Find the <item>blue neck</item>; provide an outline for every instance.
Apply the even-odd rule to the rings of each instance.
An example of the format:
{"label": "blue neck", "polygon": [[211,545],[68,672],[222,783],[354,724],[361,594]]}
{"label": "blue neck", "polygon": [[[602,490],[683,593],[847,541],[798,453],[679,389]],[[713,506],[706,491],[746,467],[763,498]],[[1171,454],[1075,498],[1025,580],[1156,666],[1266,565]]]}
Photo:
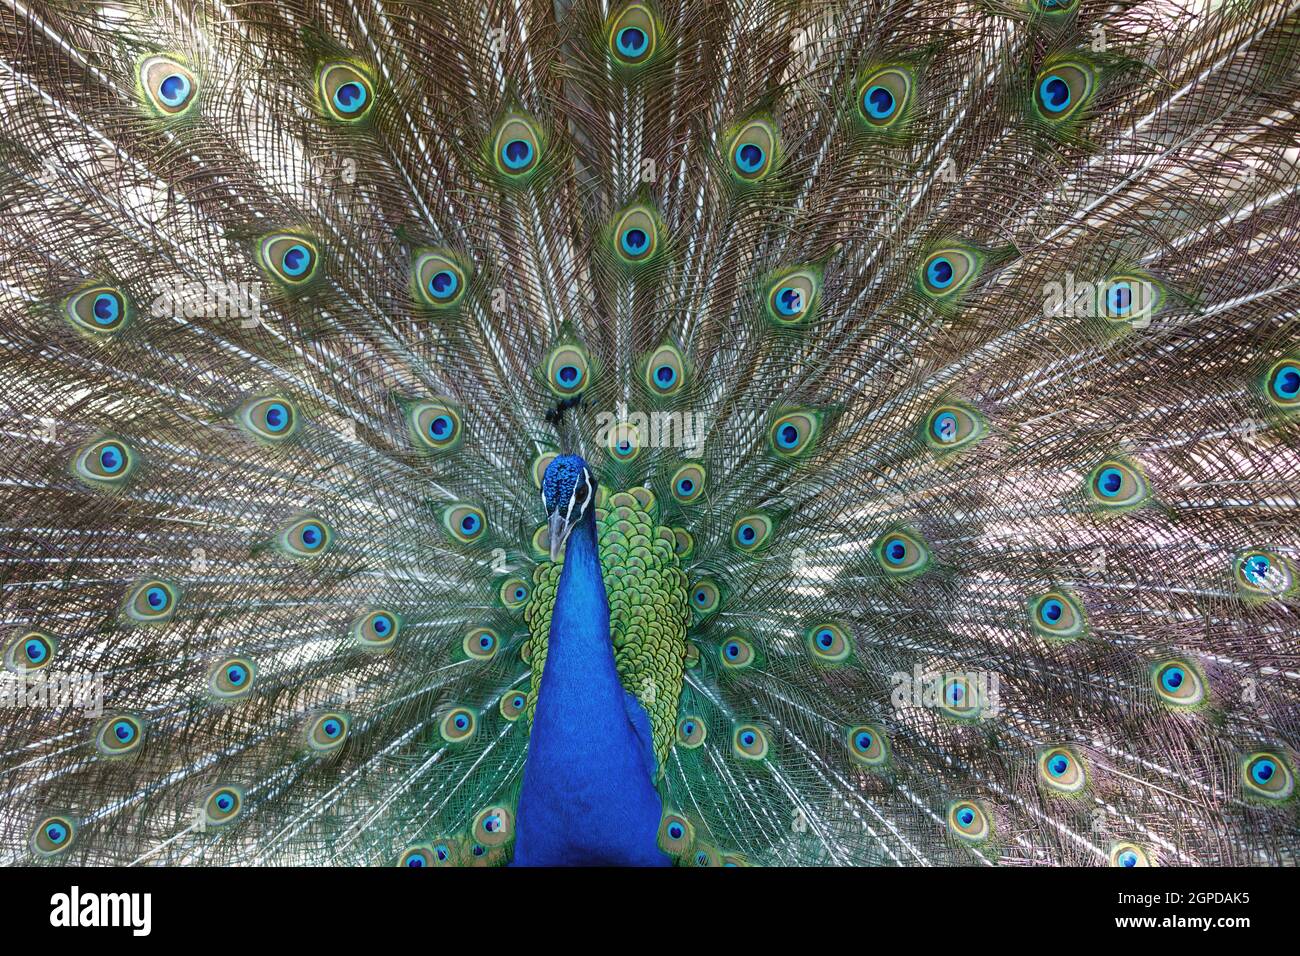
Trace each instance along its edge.
{"label": "blue neck", "polygon": [[625,692],[615,668],[608,607],[596,539],[594,509],[590,509],[568,539],[552,617],[545,664],[530,737],[520,801],[514,859],[515,865],[659,865],[668,862],[656,844],[662,806],[653,784],[653,759],[648,750],[649,726],[643,709]]}

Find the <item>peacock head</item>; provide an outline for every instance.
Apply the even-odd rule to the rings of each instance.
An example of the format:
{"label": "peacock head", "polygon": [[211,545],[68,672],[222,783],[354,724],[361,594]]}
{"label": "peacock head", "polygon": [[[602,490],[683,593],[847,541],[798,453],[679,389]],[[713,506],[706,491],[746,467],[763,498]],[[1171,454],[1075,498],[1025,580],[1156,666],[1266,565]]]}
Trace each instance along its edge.
{"label": "peacock head", "polygon": [[550,552],[551,560],[556,561],[569,534],[584,517],[593,505],[596,489],[596,482],[587,463],[579,455],[560,455],[549,464],[544,474],[542,484],[543,501],[548,515]]}

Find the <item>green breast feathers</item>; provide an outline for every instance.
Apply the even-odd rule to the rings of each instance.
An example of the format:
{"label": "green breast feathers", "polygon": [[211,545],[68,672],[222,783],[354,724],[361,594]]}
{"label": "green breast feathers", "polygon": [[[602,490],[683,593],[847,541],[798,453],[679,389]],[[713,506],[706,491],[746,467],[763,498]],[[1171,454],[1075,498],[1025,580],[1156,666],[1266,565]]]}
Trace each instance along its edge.
{"label": "green breast feathers", "polygon": [[[598,490],[596,520],[602,571],[609,606],[616,667],[625,688],[638,698],[650,718],[657,761],[662,769],[672,744],[687,652],[686,633],[690,617],[686,578],[674,549],[674,532],[657,524],[657,505],[653,493],[641,486],[611,495],[603,487]],[[526,709],[528,720],[532,719],[545,663],[549,630],[562,566],[561,562],[544,561],[534,569],[532,598],[524,613],[531,634],[523,649],[531,668],[531,683]]]}

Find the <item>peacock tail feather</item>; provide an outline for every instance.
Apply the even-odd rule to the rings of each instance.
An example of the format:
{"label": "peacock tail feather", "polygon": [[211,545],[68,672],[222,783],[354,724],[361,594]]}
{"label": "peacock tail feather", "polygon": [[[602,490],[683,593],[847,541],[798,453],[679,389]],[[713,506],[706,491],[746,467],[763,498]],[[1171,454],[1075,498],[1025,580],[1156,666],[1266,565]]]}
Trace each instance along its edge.
{"label": "peacock tail feather", "polygon": [[250,0],[17,0],[0,6],[0,374],[6,469],[0,484],[0,859],[17,864],[507,864],[560,579],[537,489],[559,452],[580,453],[599,476],[598,540],[617,675],[650,719],[661,851],[680,864],[1080,865],[1295,864],[1300,847],[1295,781],[1300,755],[1300,15],[1291,0],[900,2]]}

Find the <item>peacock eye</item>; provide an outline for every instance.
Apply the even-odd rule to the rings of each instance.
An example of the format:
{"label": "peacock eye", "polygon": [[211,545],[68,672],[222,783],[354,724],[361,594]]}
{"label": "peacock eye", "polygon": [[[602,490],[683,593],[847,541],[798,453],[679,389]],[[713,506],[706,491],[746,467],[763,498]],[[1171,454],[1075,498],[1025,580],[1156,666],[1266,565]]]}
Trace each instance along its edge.
{"label": "peacock eye", "polygon": [[707,728],[703,720],[696,716],[686,716],[679,721],[677,729],[677,743],[688,749],[693,749],[702,745],[707,737]]}
{"label": "peacock eye", "polygon": [[805,645],[813,660],[821,664],[840,664],[847,660],[852,652],[852,644],[845,628],[836,623],[822,623],[809,628],[805,633]]}
{"label": "peacock eye", "polygon": [[631,4],[614,21],[610,29],[610,51],[615,63],[628,67],[637,66],[645,62],[654,52],[656,44],[656,23],[648,9],[640,4]]}
{"label": "peacock eye", "polygon": [[1159,664],[1152,670],[1152,683],[1158,699],[1167,706],[1178,708],[1197,706],[1205,700],[1206,685],[1203,677],[1190,661],[1174,660]]}
{"label": "peacock eye", "polygon": [[1112,846],[1109,853],[1110,862],[1112,866],[1125,868],[1144,867],[1150,867],[1150,859],[1144,849],[1132,843],[1119,843]]}
{"label": "peacock eye", "polygon": [[385,650],[393,645],[401,629],[401,619],[394,613],[387,610],[374,610],[363,614],[354,621],[351,630],[353,638],[366,650]]}
{"label": "peacock eye", "polygon": [[272,443],[282,442],[293,436],[297,429],[298,417],[296,406],[286,398],[276,397],[253,398],[241,407],[236,417],[237,424],[253,437]]}
{"label": "peacock eye", "polygon": [[878,71],[867,77],[859,86],[858,104],[861,118],[869,128],[884,129],[895,125],[905,113],[912,93],[913,79],[908,71],[897,67],[889,67]]}
{"label": "peacock eye", "polygon": [[309,558],[324,554],[330,549],[333,541],[333,533],[330,527],[323,521],[314,517],[305,517],[290,524],[277,535],[275,542],[281,552],[293,558]]}
{"label": "peacock eye", "polygon": [[1260,751],[1247,756],[1241,760],[1241,775],[1249,795],[1263,800],[1280,801],[1290,798],[1294,791],[1294,777],[1291,768],[1281,754],[1270,751]]}
{"label": "peacock eye", "polygon": [[940,454],[968,446],[982,439],[987,433],[987,424],[983,417],[973,410],[959,405],[945,404],[935,408],[926,419],[923,431],[924,439],[931,449]]}
{"label": "peacock eye", "polygon": [[309,721],[304,730],[304,739],[309,750],[322,755],[336,751],[345,743],[350,731],[351,716],[339,711],[322,713]]}
{"label": "peacock eye", "polygon": [[722,596],[721,589],[715,581],[708,578],[698,580],[691,588],[689,600],[694,610],[702,617],[708,616],[718,610],[721,604]]}
{"label": "peacock eye", "polygon": [[508,806],[498,804],[485,807],[476,814],[471,825],[471,834],[482,853],[486,853],[486,848],[498,847],[514,839],[513,813]]}
{"label": "peacock eye", "polygon": [[499,590],[499,596],[502,603],[507,609],[514,610],[521,608],[527,603],[530,593],[528,586],[522,578],[513,577],[505,580]]}
{"label": "peacock eye", "polygon": [[679,468],[673,475],[671,486],[672,497],[680,503],[687,504],[698,500],[703,493],[707,476],[707,472],[703,465],[698,463],[687,463]]}
{"label": "peacock eye", "polygon": [[635,206],[625,211],[618,220],[614,229],[616,244],[616,252],[624,263],[635,265],[649,261],[657,251],[659,238],[659,224],[649,208]]}
{"label": "peacock eye", "polygon": [[159,117],[170,118],[184,114],[195,101],[198,85],[195,75],[177,60],[165,55],[149,56],[141,61],[138,73],[140,84],[147,103]]}
{"label": "peacock eye", "polygon": [[731,536],[732,547],[746,553],[754,553],[769,545],[774,527],[772,519],[763,513],[755,513],[740,517],[733,525]]}
{"label": "peacock eye", "polygon": [[417,253],[412,268],[412,283],[419,302],[436,310],[448,309],[461,301],[465,290],[467,269],[449,250],[434,250]]}
{"label": "peacock eye", "polygon": [[110,335],[120,331],[125,327],[131,316],[129,301],[123,292],[115,288],[104,286],[94,286],[75,293],[67,299],[64,305],[64,312],[78,329],[100,335]]}
{"label": "peacock eye", "polygon": [[145,734],[144,724],[135,717],[127,715],[117,715],[108,717],[101,721],[95,734],[95,745],[101,755],[113,757],[126,755],[139,749],[143,743]]}
{"label": "peacock eye", "polygon": [[987,840],[992,833],[992,825],[989,815],[980,804],[970,800],[956,801],[949,805],[947,816],[950,832],[964,842],[977,843]]}
{"label": "peacock eye", "polygon": [[58,645],[56,639],[50,634],[37,630],[22,631],[8,643],[4,651],[4,666],[11,672],[20,674],[40,670],[48,666],[54,658]]}
{"label": "peacock eye", "polygon": [[1082,62],[1067,62],[1053,64],[1038,75],[1034,90],[1034,104],[1040,116],[1052,123],[1059,123],[1075,114],[1086,105],[1093,95],[1095,79],[1092,69]]}
{"label": "peacock eye", "polygon": [[552,350],[545,365],[545,375],[547,384],[553,393],[563,398],[569,398],[583,391],[589,385],[590,359],[585,349],[577,345],[561,345]]}
{"label": "peacock eye", "polygon": [[658,831],[658,840],[660,848],[665,852],[673,856],[680,856],[689,852],[694,841],[695,834],[693,825],[683,816],[677,813],[665,812]]}
{"label": "peacock eye", "polygon": [[124,607],[127,617],[134,622],[144,624],[165,622],[171,618],[175,612],[179,597],[177,590],[169,583],[155,579],[147,579],[134,585],[128,593]]}
{"label": "peacock eye", "polygon": [[855,763],[871,768],[883,766],[888,761],[888,746],[886,737],[877,726],[866,724],[849,728],[847,735],[849,754]]}
{"label": "peacock eye", "polygon": [[976,254],[970,249],[958,245],[938,250],[930,254],[923,263],[920,271],[921,289],[928,297],[943,300],[949,300],[955,297],[972,282],[979,268],[979,260]]}
{"label": "peacock eye", "polygon": [[445,452],[458,447],[462,438],[462,421],[460,408],[443,399],[418,402],[407,409],[408,428],[418,447],[437,452]]}
{"label": "peacock eye", "polygon": [[1285,359],[1272,366],[1266,378],[1268,399],[1276,405],[1286,408],[1300,407],[1300,362],[1293,359]]}
{"label": "peacock eye", "polygon": [[740,758],[748,760],[762,760],[767,756],[769,744],[766,735],[762,729],[753,724],[742,724],[737,727],[733,734],[733,753]]}
{"label": "peacock eye", "polygon": [[374,98],[372,81],[357,67],[348,63],[329,63],[320,68],[318,83],[322,105],[327,115],[335,120],[343,122],[355,122],[361,120],[369,113]]}
{"label": "peacock eye", "polygon": [[234,822],[242,813],[243,805],[243,793],[238,787],[222,785],[211,791],[202,802],[204,820],[208,825],[220,827]]}
{"label": "peacock eye", "polygon": [[510,114],[500,124],[495,138],[494,155],[499,171],[512,180],[523,182],[535,172],[541,159],[541,135],[530,119],[520,114]]}
{"label": "peacock eye", "polygon": [[920,539],[908,533],[900,531],[887,534],[878,539],[875,549],[877,557],[881,567],[888,576],[900,578],[915,576],[925,570],[930,560],[928,548]]}
{"label": "peacock eye", "polygon": [[495,632],[485,627],[471,629],[465,636],[462,642],[462,648],[468,657],[478,660],[487,660],[492,658],[497,652],[499,640]]}
{"label": "peacock eye", "polygon": [[795,458],[806,454],[813,448],[820,429],[820,416],[813,411],[806,409],[789,409],[775,417],[769,432],[770,446],[776,455],[782,458]]}
{"label": "peacock eye", "polygon": [[316,276],[319,259],[319,253],[315,241],[302,234],[278,231],[262,237],[257,246],[259,264],[268,275],[289,289],[305,286]]}
{"label": "peacock eye", "polygon": [[517,720],[523,713],[526,705],[526,696],[521,692],[511,692],[502,696],[500,706],[500,712],[505,719],[512,722]]}
{"label": "peacock eye", "polygon": [[769,121],[756,119],[744,125],[731,137],[727,154],[732,174],[742,183],[755,183],[761,181],[771,172],[777,141],[776,129]]}
{"label": "peacock eye", "polygon": [[767,314],[769,321],[778,326],[792,326],[806,322],[811,318],[821,281],[819,271],[812,268],[799,268],[780,274],[768,284],[766,296]]}
{"label": "peacock eye", "polygon": [[722,665],[727,669],[736,670],[745,668],[754,662],[755,656],[752,644],[747,639],[740,637],[733,637],[722,644],[719,651]]}
{"label": "peacock eye", "polygon": [[1082,790],[1086,783],[1086,778],[1083,766],[1076,755],[1067,747],[1056,747],[1043,750],[1038,759],[1039,781],[1049,790],[1057,793],[1072,794]]}
{"label": "peacock eye", "polygon": [[1063,591],[1053,591],[1030,599],[1029,605],[1029,622],[1034,631],[1044,637],[1061,640],[1077,637],[1083,632],[1086,626],[1086,618],[1081,605],[1076,597]]}
{"label": "peacock eye", "polygon": [[47,858],[63,852],[73,846],[77,833],[77,825],[70,817],[61,815],[42,817],[33,829],[29,843],[34,852],[40,857]]}
{"label": "peacock eye", "polygon": [[111,487],[123,484],[135,468],[135,455],[131,448],[118,439],[102,439],[81,448],[73,461],[73,470],[76,476],[87,484],[99,487]]}
{"label": "peacock eye", "polygon": [[244,697],[250,693],[254,685],[256,676],[256,668],[253,662],[245,658],[231,658],[220,662],[209,672],[208,685],[210,693],[219,701],[227,701]]}
{"label": "peacock eye", "polygon": [[455,540],[463,544],[469,544],[479,540],[486,532],[486,518],[482,509],[474,505],[462,503],[447,507],[443,512],[443,525]]}
{"label": "peacock eye", "polygon": [[1129,509],[1142,504],[1149,496],[1149,491],[1145,480],[1136,466],[1117,460],[1106,460],[1096,467],[1090,476],[1089,491],[1094,502],[1105,509]]}
{"label": "peacock eye", "polygon": [[471,738],[477,726],[477,718],[473,711],[464,707],[454,707],[445,714],[439,724],[439,731],[443,739],[449,743],[459,743]]}

